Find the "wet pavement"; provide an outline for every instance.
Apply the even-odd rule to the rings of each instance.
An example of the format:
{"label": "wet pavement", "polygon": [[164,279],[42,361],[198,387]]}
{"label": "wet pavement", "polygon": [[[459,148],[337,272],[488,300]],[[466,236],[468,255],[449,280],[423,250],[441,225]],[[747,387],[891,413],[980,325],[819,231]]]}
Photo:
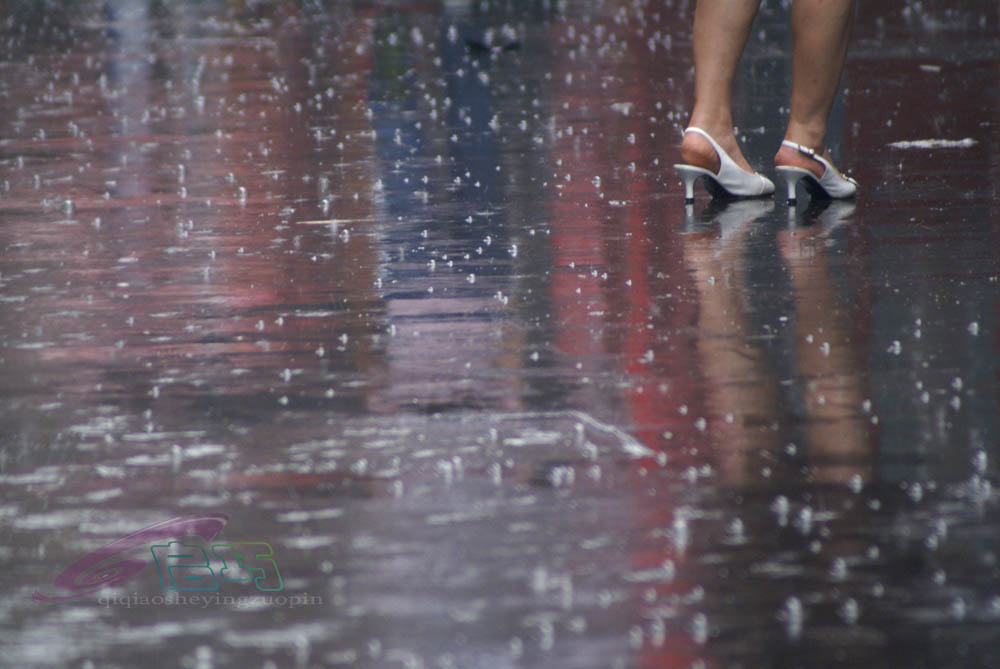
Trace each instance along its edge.
{"label": "wet pavement", "polygon": [[[691,97],[690,2],[600,0],[560,2],[42,2],[8,1],[0,37],[0,659],[5,666],[133,667],[533,667],[996,666],[1000,652],[1000,510],[998,506],[1000,313],[1000,24],[996,2],[862,2],[829,140],[840,165],[862,183],[856,202],[698,201],[687,207],[672,170]],[[787,119],[790,38],[781,2],[767,2],[759,17],[740,74],[737,117],[746,155],[766,169]]]}

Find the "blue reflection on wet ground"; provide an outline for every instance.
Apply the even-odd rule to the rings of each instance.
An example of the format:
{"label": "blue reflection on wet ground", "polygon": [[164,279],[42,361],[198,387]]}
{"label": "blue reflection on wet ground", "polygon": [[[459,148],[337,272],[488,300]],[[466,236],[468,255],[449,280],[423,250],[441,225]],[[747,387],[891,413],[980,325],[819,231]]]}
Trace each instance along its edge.
{"label": "blue reflection on wet ground", "polygon": [[[833,153],[863,187],[857,202],[684,202],[671,168],[691,100],[690,2],[376,3],[45,3],[17,0],[3,23],[0,62],[0,452],[3,658],[13,666],[746,666],[988,666],[993,662],[1000,611],[996,537],[998,232],[998,17],[995,3],[870,3],[862,5],[831,133]],[[197,514],[226,514],[217,542],[268,542],[283,581],[280,595],[228,580],[196,602],[166,589],[145,544],[120,555],[150,564],[114,587],[87,587],[99,566],[63,581],[58,575],[92,551],[159,521]],[[764,167],[783,131],[790,45],[782,2],[768,2],[759,17],[740,77],[737,117],[750,160]],[[225,567],[216,554],[197,573]]]}

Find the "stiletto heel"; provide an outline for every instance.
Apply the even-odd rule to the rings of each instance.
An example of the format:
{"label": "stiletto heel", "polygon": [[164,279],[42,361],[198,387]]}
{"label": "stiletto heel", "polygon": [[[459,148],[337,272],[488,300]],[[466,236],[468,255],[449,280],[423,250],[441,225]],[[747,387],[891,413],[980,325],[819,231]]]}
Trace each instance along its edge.
{"label": "stiletto heel", "polygon": [[712,137],[702,129],[691,126],[683,132],[695,132],[707,139],[719,157],[720,165],[718,173],[714,173],[707,169],[690,164],[675,164],[674,166],[685,187],[685,201],[693,201],[693,184],[700,178],[713,197],[727,196],[732,197],[758,197],[770,195],[776,190],[772,181],[757,173],[749,173],[741,169]]}
{"label": "stiletto heel", "polygon": [[830,162],[818,154],[812,149],[785,139],[782,145],[795,149],[800,153],[818,162],[824,166],[824,172],[821,177],[816,177],[814,173],[804,168],[788,166],[776,166],[777,172],[781,174],[788,187],[788,200],[793,203],[796,199],[795,187],[800,180],[813,197],[817,197],[837,199],[845,199],[853,197],[856,193],[858,185],[854,179],[841,175]]}
{"label": "stiletto heel", "polygon": [[787,187],[787,201],[793,203],[797,201],[796,193],[796,187],[799,181],[811,173],[807,170],[801,168],[787,167],[780,166],[776,168],[783,178]]}
{"label": "stiletto heel", "polygon": [[685,202],[690,203],[694,201],[694,185],[698,178],[702,177],[707,173],[711,175],[708,171],[688,165],[675,165],[676,170],[683,183],[685,190]]}

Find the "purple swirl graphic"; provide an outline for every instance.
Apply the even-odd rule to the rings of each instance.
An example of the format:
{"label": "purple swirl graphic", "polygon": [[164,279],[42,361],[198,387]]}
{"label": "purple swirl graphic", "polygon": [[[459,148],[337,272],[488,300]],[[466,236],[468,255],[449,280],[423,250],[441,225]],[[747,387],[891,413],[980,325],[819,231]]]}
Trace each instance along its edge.
{"label": "purple swirl graphic", "polygon": [[59,596],[45,595],[36,589],[32,598],[37,601],[50,603],[72,600],[107,587],[124,583],[138,574],[146,565],[148,561],[139,559],[124,559],[107,564],[101,564],[108,559],[137,547],[146,547],[153,542],[195,535],[206,541],[215,538],[228,521],[228,516],[220,513],[207,513],[179,517],[157,523],[141,529],[104,546],[86,555],[69,566],[53,579],[52,586],[58,590],[70,592],[74,594]]}

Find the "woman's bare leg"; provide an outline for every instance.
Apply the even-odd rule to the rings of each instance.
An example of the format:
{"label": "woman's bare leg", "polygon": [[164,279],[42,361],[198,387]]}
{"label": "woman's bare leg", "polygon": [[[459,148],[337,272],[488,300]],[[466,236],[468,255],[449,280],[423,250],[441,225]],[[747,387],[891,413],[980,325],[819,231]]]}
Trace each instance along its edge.
{"label": "woman's bare leg", "polygon": [[[848,40],[853,14],[854,0],[794,0],[791,13],[794,46],[793,61],[793,85],[789,122],[786,132],[785,139],[811,148],[828,159],[825,146],[827,122],[837,90],[846,57]],[[775,164],[806,168],[821,176],[824,170],[820,163],[790,148],[782,146],[775,157]]]}
{"label": "woman's bare leg", "polygon": [[[695,12],[693,36],[695,74],[695,105],[689,125],[698,127],[709,133],[741,168],[749,172],[754,172],[744,157],[734,136],[731,106],[733,84],[738,64],[758,8],[759,0],[698,0]],[[720,160],[711,146],[703,137],[689,132],[681,142],[681,155],[684,162],[718,172]]]}

